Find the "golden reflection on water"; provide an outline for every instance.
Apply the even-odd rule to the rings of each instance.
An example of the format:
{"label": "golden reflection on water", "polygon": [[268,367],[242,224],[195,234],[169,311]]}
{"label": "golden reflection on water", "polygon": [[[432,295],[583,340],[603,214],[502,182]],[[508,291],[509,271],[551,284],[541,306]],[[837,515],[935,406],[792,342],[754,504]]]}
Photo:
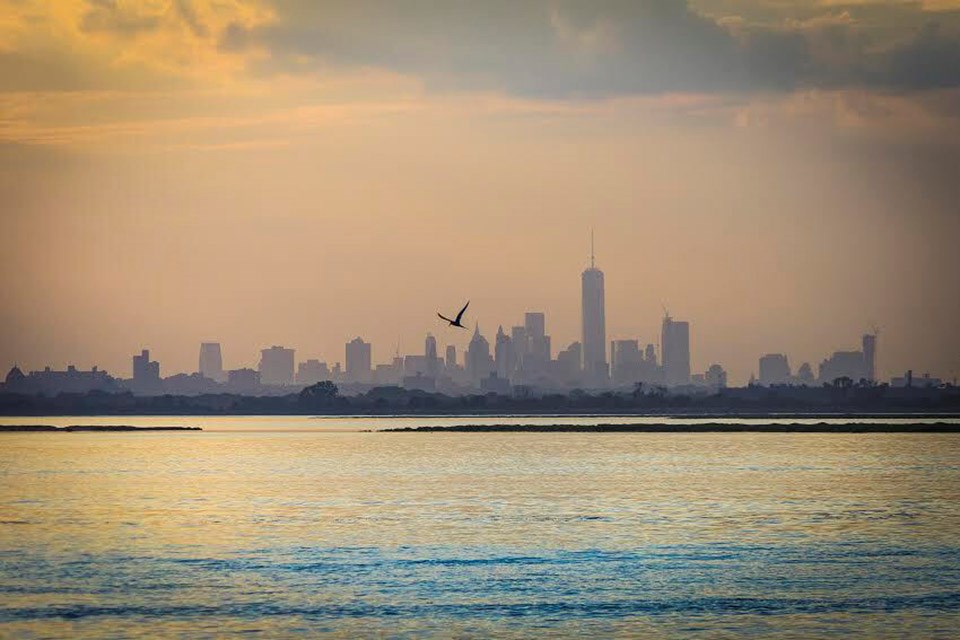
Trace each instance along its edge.
{"label": "golden reflection on water", "polygon": [[[158,616],[144,627],[146,634],[175,635],[216,619],[220,632],[256,629],[281,634],[325,630],[349,636],[361,629],[395,629],[416,634],[527,635],[544,623],[554,633],[696,634],[724,629],[827,635],[864,625],[935,635],[956,621],[960,584],[960,436],[949,435],[748,434],[200,433],[0,434],[0,549],[2,553],[0,633],[95,635],[126,628],[143,612],[84,615],[73,621],[44,608],[86,605],[208,603],[210,610]],[[685,618],[643,610],[633,616],[623,598],[782,598],[815,602],[839,590],[863,596],[942,593],[943,603],[895,612],[839,610],[827,615],[786,608],[778,617],[696,612],[702,630]],[[570,601],[592,595],[615,607],[607,618],[561,610],[515,620],[495,615],[454,615],[436,627],[435,613],[418,615],[413,603],[451,601],[479,587],[471,602]],[[394,603],[409,615],[326,614],[311,618],[298,604],[289,615],[256,609],[265,602],[306,604],[316,607]],[[436,570],[429,560],[471,558],[493,553],[552,558],[518,569],[507,563]],[[191,568],[170,561],[252,560],[255,565]],[[882,555],[892,551],[900,564],[893,581],[881,571]],[[72,579],[70,562],[94,562],[93,573]],[[219,611],[217,594],[254,608]],[[51,580],[78,587],[66,592],[46,592],[39,583]],[[540,572],[539,583],[514,591],[530,572]],[[731,558],[710,558],[711,549],[733,549]],[[661,564],[663,554],[677,550],[684,559]],[[303,562],[295,577],[276,568]],[[783,574],[783,580],[767,584],[764,577]],[[599,556],[566,556],[596,550]]]}

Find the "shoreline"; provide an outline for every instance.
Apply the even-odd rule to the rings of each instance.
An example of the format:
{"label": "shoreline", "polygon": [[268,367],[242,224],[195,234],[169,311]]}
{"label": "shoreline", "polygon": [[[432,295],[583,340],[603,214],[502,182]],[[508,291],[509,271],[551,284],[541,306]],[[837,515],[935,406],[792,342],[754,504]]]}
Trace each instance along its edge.
{"label": "shoreline", "polygon": [[823,422],[812,424],[793,423],[789,424],[737,424],[715,423],[691,424],[644,424],[544,425],[510,425],[506,424],[490,425],[426,426],[382,429],[377,432],[394,433],[439,432],[480,433],[485,432],[516,433],[706,433],[836,433],[847,434],[870,433],[891,433],[960,434],[960,424],[942,422],[897,424],[869,423],[831,424]]}
{"label": "shoreline", "polygon": [[72,425],[61,427],[50,425],[0,425],[0,433],[7,432],[37,432],[46,433],[69,432],[120,432],[143,431],[202,431],[202,427],[170,426],[144,426],[120,425]]}

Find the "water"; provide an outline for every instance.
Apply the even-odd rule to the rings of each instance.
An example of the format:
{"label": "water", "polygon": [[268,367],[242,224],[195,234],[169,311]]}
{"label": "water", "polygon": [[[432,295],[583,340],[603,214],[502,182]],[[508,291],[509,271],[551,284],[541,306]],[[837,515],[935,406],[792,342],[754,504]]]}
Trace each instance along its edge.
{"label": "water", "polygon": [[[0,434],[0,637],[297,637],[325,633],[341,637],[617,636],[660,637],[953,637],[960,624],[960,435],[367,433],[357,430],[395,425],[395,419],[256,418],[152,419],[157,424],[192,424],[212,430],[201,432]],[[110,418],[99,422],[127,424],[149,419]],[[61,424],[96,423],[74,417]]]}

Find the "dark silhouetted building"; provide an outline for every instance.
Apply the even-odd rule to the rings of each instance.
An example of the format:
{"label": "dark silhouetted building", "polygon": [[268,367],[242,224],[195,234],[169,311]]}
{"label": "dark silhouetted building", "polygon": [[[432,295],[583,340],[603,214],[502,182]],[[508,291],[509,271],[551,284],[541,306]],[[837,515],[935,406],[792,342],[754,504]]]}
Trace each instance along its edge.
{"label": "dark silhouetted building", "polygon": [[505,396],[510,395],[511,387],[509,380],[501,377],[495,372],[491,372],[487,377],[482,379],[480,384],[481,390],[485,393],[494,393]]}
{"label": "dark silhouetted building", "polygon": [[248,368],[227,371],[227,388],[231,393],[246,394],[254,394],[260,392],[260,373],[254,369]]}
{"label": "dark silhouetted building", "polygon": [[430,375],[430,364],[427,357],[423,355],[408,355],[403,358],[403,373],[408,376],[421,375]]}
{"label": "dark silhouetted building", "polygon": [[332,377],[326,362],[322,362],[317,359],[309,359],[299,363],[296,378],[297,384],[304,385],[311,385],[319,382],[331,380]]}
{"label": "dark silhouetted building", "polygon": [[639,340],[616,340],[611,342],[611,376],[614,382],[620,385],[634,384],[640,382],[650,384],[658,384],[661,380],[661,372],[657,363],[655,350],[653,345],[648,344],[645,350],[641,351]]}
{"label": "dark silhouetted building", "polygon": [[610,348],[610,367],[612,380],[618,384],[634,383],[641,380],[644,358],[639,346],[639,340],[612,340]]}
{"label": "dark silhouetted building", "polygon": [[523,329],[518,333],[520,349],[520,354],[515,368],[519,375],[513,377],[525,383],[542,383],[549,375],[551,356],[551,338],[545,332],[545,315],[541,312],[526,312]]}
{"label": "dark silhouetted building", "polygon": [[494,362],[490,352],[489,342],[479,333],[479,325],[477,324],[472,338],[468,346],[465,358],[465,367],[470,380],[475,386],[479,386],[483,378],[487,377],[490,373],[494,371]]}
{"label": "dark silhouetted building", "polygon": [[217,382],[225,382],[225,376],[223,368],[221,348],[220,343],[211,342],[203,342],[200,347],[198,372],[203,376]]}
{"label": "dark silhouetted building", "polygon": [[432,376],[427,376],[420,373],[404,376],[402,380],[402,385],[405,389],[423,391],[433,393],[436,389],[436,378]]}
{"label": "dark silhouetted building", "polygon": [[869,381],[877,381],[876,368],[876,354],[877,338],[876,334],[864,334],[862,337],[862,348],[864,360],[865,378]]}
{"label": "dark silhouetted building", "polygon": [[596,268],[591,238],[591,266],[582,273],[582,349],[583,361],[582,370],[589,385],[602,385],[607,381],[608,373],[606,354],[605,310],[604,273]]}
{"label": "dark silhouetted building", "polygon": [[438,356],[438,352],[436,339],[433,335],[428,333],[425,339],[425,344],[424,355],[426,367],[425,374],[435,378],[439,375],[441,362]]}
{"label": "dark silhouetted building", "polygon": [[722,389],[727,387],[727,372],[718,364],[712,364],[707,370],[704,375],[705,383],[709,386],[715,389]]}
{"label": "dark silhouetted building", "polygon": [[499,326],[495,341],[495,361],[497,376],[503,379],[508,379],[513,375],[516,368],[516,356],[512,339],[505,333],[502,326]]}
{"label": "dark silhouetted building", "polygon": [[448,369],[453,370],[458,367],[457,361],[456,348],[454,345],[447,345],[445,353],[445,364]]}
{"label": "dark silhouetted building", "polygon": [[23,384],[26,379],[25,375],[17,365],[14,365],[5,377],[5,384],[9,389],[17,386]]}
{"label": "dark silhouetted building", "polygon": [[877,342],[875,334],[864,334],[862,338],[862,351],[836,351],[828,358],[821,362],[819,369],[819,382],[824,383],[831,383],[840,378],[846,377],[855,382],[862,380],[876,381],[876,367],[875,363]]}
{"label": "dark silhouetted building", "polygon": [[273,346],[268,349],[261,350],[261,359],[259,364],[260,384],[275,386],[292,385],[294,381],[295,357],[295,350],[277,346]]}
{"label": "dark silhouetted building", "polygon": [[163,381],[163,392],[167,394],[188,396],[212,393],[216,393],[221,390],[220,384],[214,380],[199,373],[187,374],[182,373],[167,377]]}
{"label": "dark silhouetted building", "polygon": [[346,376],[349,381],[354,382],[369,382],[371,375],[372,349],[371,344],[363,341],[359,336],[345,344],[345,356]]}
{"label": "dark silhouetted building", "polygon": [[153,394],[162,392],[162,384],[160,376],[160,366],[159,362],[150,360],[150,351],[144,348],[139,355],[132,356],[132,379],[129,384],[131,391],[140,394]]}
{"label": "dark silhouetted building", "polygon": [[665,314],[662,325],[661,341],[663,381],[667,386],[676,386],[688,384],[690,380],[690,369],[689,323],[685,321],[674,321],[669,314]]}
{"label": "dark silhouetted building", "polygon": [[392,386],[401,384],[404,376],[404,358],[397,356],[389,364],[380,364],[376,365],[372,373],[373,378],[372,382],[376,385],[385,385]]}
{"label": "dark silhouetted building", "polygon": [[655,345],[651,343],[647,345],[645,351],[645,360],[652,363],[655,367],[657,364],[657,359]]}
{"label": "dark silhouetted building", "polygon": [[529,351],[529,343],[527,331],[524,326],[512,326],[510,336],[512,345],[514,361],[512,377],[518,382],[521,382],[522,375],[524,368],[524,360]]}
{"label": "dark silhouetted building", "polygon": [[160,366],[159,362],[150,360],[150,351],[144,348],[139,355],[132,356],[132,373],[133,381],[138,384],[152,384],[159,383],[160,379]]}
{"label": "dark silhouetted building", "polygon": [[766,386],[775,385],[783,385],[791,382],[791,371],[787,357],[783,354],[766,354],[759,359],[759,384]]}
{"label": "dark silhouetted building", "polygon": [[558,352],[556,360],[556,376],[559,381],[568,387],[581,385],[582,346],[580,342],[573,342],[565,349]]}
{"label": "dark silhouetted building", "polygon": [[939,387],[942,383],[941,378],[932,377],[928,372],[921,376],[914,376],[912,370],[908,370],[902,377],[892,377],[890,387],[923,388]]}
{"label": "dark silhouetted building", "polygon": [[858,381],[862,378],[866,378],[866,368],[862,351],[836,351],[828,358],[822,361],[819,367],[819,380],[824,383],[831,383],[840,378],[849,378],[854,381]]}
{"label": "dark silhouetted building", "polygon": [[92,391],[117,392],[122,390],[120,383],[106,372],[94,367],[89,371],[78,370],[75,366],[71,365],[62,371],[52,370],[49,366],[41,371],[33,371],[25,375],[18,366],[14,366],[7,374],[2,391],[14,393],[55,395],[61,393],[86,393]]}

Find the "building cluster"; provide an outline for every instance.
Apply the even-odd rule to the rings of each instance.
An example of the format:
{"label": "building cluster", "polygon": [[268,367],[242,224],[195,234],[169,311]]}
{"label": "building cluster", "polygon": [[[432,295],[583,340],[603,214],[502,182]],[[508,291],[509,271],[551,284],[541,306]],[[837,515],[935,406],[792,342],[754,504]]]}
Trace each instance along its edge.
{"label": "building cluster", "polygon": [[[759,378],[751,377],[750,384],[764,386],[803,386],[847,384],[873,384],[878,382],[876,367],[877,335],[876,332],[862,335],[861,350],[837,351],[820,363],[816,377],[810,364],[803,362],[794,374],[791,369],[787,356],[780,353],[772,353],[761,356],[758,363]],[[926,373],[920,376],[914,376],[913,371],[909,370],[901,376],[895,376],[890,379],[890,387],[917,387],[921,388],[938,387],[943,384],[943,380]]]}
{"label": "building cluster", "polygon": [[[728,375],[720,364],[712,364],[702,373],[691,372],[690,324],[664,313],[658,344],[631,339],[606,339],[604,273],[592,263],[581,275],[581,340],[554,351],[544,312],[526,312],[522,322],[507,329],[499,326],[491,344],[475,323],[470,343],[461,354],[454,345],[447,345],[441,356],[435,336],[427,334],[421,354],[401,355],[397,353],[386,363],[374,363],[372,344],[357,336],[345,344],[343,364],[310,359],[297,362],[295,350],[280,345],[262,349],[257,367],[225,370],[220,343],[204,342],[200,347],[197,373],[161,377],[160,363],[145,349],[132,357],[132,378],[116,379],[99,370],[36,371],[25,374],[15,366],[7,376],[3,391],[44,393],[128,390],[141,395],[169,394],[186,395],[223,392],[253,395],[290,392],[322,381],[333,381],[346,393],[361,392],[376,386],[392,386],[453,395],[479,393],[518,394],[562,393],[576,389],[593,390],[679,389],[694,392],[726,388]],[[768,353],[759,359],[759,380],[751,375],[751,383],[765,386],[830,384],[842,378],[855,382],[876,380],[876,334],[866,334],[859,351],[838,351],[820,363],[816,377],[807,362],[793,372],[785,354]],[[928,376],[915,378],[911,372],[892,380],[893,386],[939,385],[940,380]]]}
{"label": "building cluster", "polygon": [[763,386],[832,384],[839,380],[849,380],[854,383],[867,382],[876,382],[876,358],[877,338],[876,334],[863,334],[861,342],[862,348],[858,351],[837,351],[819,364],[816,377],[810,364],[805,362],[793,373],[786,355],[779,353],[770,353],[759,358],[759,378],[750,381]]}

